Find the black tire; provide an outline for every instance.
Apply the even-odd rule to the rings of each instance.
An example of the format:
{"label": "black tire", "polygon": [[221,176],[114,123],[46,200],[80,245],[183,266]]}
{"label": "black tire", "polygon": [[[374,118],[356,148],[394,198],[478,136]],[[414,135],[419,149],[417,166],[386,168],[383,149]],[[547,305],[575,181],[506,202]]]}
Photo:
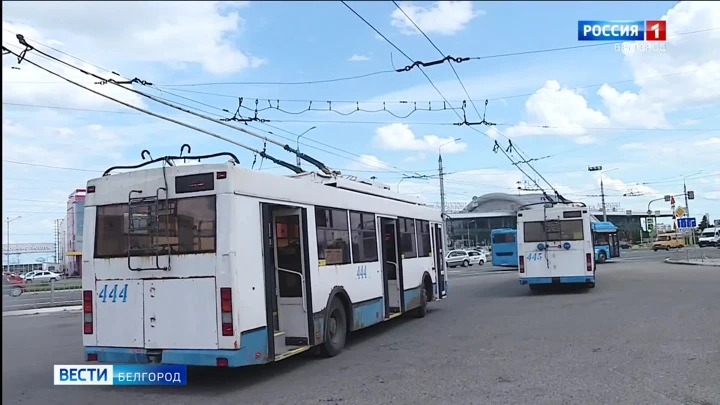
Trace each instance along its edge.
{"label": "black tire", "polygon": [[327,357],[334,357],[341,353],[344,348],[347,336],[347,317],[345,309],[341,301],[337,298],[333,298],[326,316],[325,325],[325,337],[320,349],[321,354]]}
{"label": "black tire", "polygon": [[605,263],[607,259],[606,253],[603,251],[601,251],[598,256],[598,262],[601,263]]}
{"label": "black tire", "polygon": [[12,287],[9,291],[9,296],[14,297],[19,297],[23,292],[22,288],[15,286],[17,287]]}
{"label": "black tire", "polygon": [[478,262],[479,266],[483,266],[485,262],[484,260],[481,260]]}
{"label": "black tire", "polygon": [[533,284],[529,284],[529,288],[531,292],[536,292],[540,291],[540,287],[537,285]]}
{"label": "black tire", "polygon": [[653,248],[653,251],[656,252],[658,251],[658,248]]}
{"label": "black tire", "polygon": [[469,266],[469,262],[468,260],[464,260],[462,264],[462,267],[467,267]]}
{"label": "black tire", "polygon": [[417,318],[424,318],[427,313],[427,302],[428,304],[427,296],[427,292],[423,282],[423,284],[420,289],[421,290],[420,295],[420,300],[421,302],[419,307],[413,310],[413,315]]}

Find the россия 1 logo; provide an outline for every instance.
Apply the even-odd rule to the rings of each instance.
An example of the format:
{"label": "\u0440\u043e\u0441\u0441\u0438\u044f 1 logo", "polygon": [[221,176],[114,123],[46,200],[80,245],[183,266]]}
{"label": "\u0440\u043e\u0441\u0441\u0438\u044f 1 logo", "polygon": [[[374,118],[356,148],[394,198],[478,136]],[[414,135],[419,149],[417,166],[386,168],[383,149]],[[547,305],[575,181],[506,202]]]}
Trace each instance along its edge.
{"label": "\u0440\u043e\u0441\u0441\u0438\u044f 1 logo", "polygon": [[[644,51],[651,50],[665,52],[666,30],[666,20],[635,20],[631,21],[619,20],[584,20],[578,22],[578,41],[609,41],[622,42],[615,45],[616,51],[627,50]],[[641,43],[650,41],[652,43]]]}

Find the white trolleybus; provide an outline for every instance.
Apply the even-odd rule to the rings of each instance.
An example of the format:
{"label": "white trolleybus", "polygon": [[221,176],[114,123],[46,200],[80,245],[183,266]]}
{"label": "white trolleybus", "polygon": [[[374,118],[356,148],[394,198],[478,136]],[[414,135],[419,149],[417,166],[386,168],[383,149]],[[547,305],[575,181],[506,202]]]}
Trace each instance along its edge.
{"label": "white trolleybus", "polygon": [[[228,156],[233,159],[226,164],[202,164],[173,166],[169,156],[122,169],[134,169],[118,174],[107,173],[88,182],[85,210],[85,244],[83,250],[83,343],[86,362],[133,364],[153,363],[226,367],[237,367],[274,362],[314,348],[330,357],[341,353],[349,333],[409,312],[425,317],[427,303],[445,298],[447,286],[443,257],[444,240],[441,213],[412,199],[368,183],[314,173],[285,176],[237,168],[237,158],[228,152],[188,159]],[[146,164],[164,160],[162,167],[141,169]]]}
{"label": "white trolleybus", "polygon": [[590,214],[586,205],[582,203],[556,202],[547,202],[523,206],[519,208],[517,216],[518,264],[519,280],[521,285],[528,285],[533,292],[539,288],[556,284],[571,284],[593,288],[595,284],[595,265]]}

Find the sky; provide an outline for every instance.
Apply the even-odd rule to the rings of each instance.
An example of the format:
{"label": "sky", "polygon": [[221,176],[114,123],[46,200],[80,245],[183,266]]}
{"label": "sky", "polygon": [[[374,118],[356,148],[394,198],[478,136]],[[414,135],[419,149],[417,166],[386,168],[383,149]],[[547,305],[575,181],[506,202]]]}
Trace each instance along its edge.
{"label": "sky", "polygon": [[[211,118],[256,117],[265,121],[230,123],[295,148],[299,138],[299,149],[345,174],[384,183],[400,193],[419,195],[428,202],[439,202],[438,153],[443,156],[446,198],[451,209],[465,205],[472,197],[494,192],[523,193],[535,188],[533,180],[550,189],[528,165],[512,163],[533,158],[532,167],[565,197],[597,206],[602,176],[608,205],[625,210],[647,210],[649,200],[683,193],[683,178],[696,197],[689,204],[692,216],[720,219],[720,46],[720,2],[398,2],[348,2],[352,9],[380,32],[382,37],[341,2],[207,2],[3,2],[3,45],[17,53],[23,50],[16,37],[19,32],[35,47],[19,65],[13,55],[3,55],[3,217],[11,219],[12,243],[53,241],[55,219],[64,217],[68,195],[112,165],[139,163],[143,148],[156,156],[177,154],[185,142],[198,154],[232,151],[244,167],[285,175],[288,171],[238,146],[134,110],[73,85],[34,66],[29,61],[124,103],[182,121],[293,163],[296,157],[274,144],[169,107],[81,72],[122,80],[138,78],[152,85],[134,84],[131,88],[190,108]],[[667,19],[666,52],[602,44],[577,41],[577,20],[631,20]],[[415,61],[432,62],[445,55],[475,59],[395,72]],[[669,204],[659,200],[651,209],[669,210]],[[504,151],[513,142],[507,154],[492,149],[496,141]],[[588,166],[603,166],[604,173],[588,171]],[[453,125],[483,121],[496,125]],[[69,65],[39,54],[39,50]],[[405,14],[429,37],[424,37]],[[351,80],[328,80],[361,76]]]}

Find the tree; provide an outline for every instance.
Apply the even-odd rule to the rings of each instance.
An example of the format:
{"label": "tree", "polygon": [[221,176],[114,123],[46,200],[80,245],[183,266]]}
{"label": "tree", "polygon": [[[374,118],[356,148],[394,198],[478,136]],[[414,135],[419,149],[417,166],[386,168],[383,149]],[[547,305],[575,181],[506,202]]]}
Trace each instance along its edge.
{"label": "tree", "polygon": [[699,225],[698,226],[699,231],[702,232],[702,231],[710,226],[709,219],[707,215],[704,215]]}

